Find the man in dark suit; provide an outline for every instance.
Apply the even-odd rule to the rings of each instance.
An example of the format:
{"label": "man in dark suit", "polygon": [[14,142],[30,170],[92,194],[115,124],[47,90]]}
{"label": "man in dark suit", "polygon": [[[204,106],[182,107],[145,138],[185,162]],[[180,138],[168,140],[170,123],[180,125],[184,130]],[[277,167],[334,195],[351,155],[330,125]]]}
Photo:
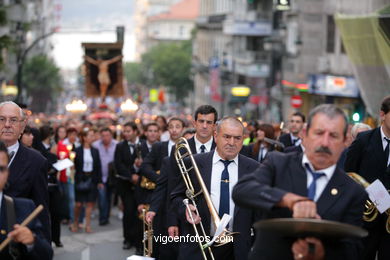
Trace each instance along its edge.
{"label": "man in dark suit", "polygon": [[[348,149],[344,166],[346,172],[356,172],[370,183],[378,179],[382,182],[388,191],[390,188],[390,162],[389,153],[390,131],[390,95],[383,99],[380,110],[381,126],[371,130],[359,133],[354,141]],[[369,232],[369,236],[365,240],[365,244],[364,259],[374,259],[378,252],[378,260],[386,259],[390,259],[390,235],[386,230],[387,214],[380,214],[375,221],[368,223],[364,223]]]}
{"label": "man in dark suit", "polygon": [[286,147],[293,146],[293,145],[298,146],[301,144],[301,140],[299,134],[303,127],[305,122],[305,117],[302,113],[298,112],[296,112],[292,114],[289,124],[289,129],[290,133],[281,135],[278,140],[283,143],[285,148]]}
{"label": "man in dark suit", "polygon": [[[216,145],[216,149],[208,153],[197,154],[194,157],[199,169],[200,173],[210,195],[212,203],[215,207],[220,218],[225,214],[229,214],[232,218],[227,227],[230,231],[239,232],[239,235],[235,236],[233,243],[228,243],[220,247],[213,247],[213,252],[215,259],[246,259],[248,253],[251,247],[251,227],[254,220],[254,211],[242,208],[234,204],[231,197],[232,188],[238,180],[258,167],[258,162],[239,154],[243,144],[244,127],[240,121],[233,117],[225,117],[219,121],[215,135]],[[209,236],[215,232],[216,228],[215,226],[203,195],[197,197],[196,202],[199,215],[195,214],[195,207],[190,204],[191,214],[187,211],[182,199],[186,198],[185,191],[186,189],[183,182],[175,188],[171,194],[172,203],[174,206],[183,223],[180,234],[184,236],[188,235],[195,235],[192,224],[202,222],[207,236]],[[179,254],[178,259],[202,259],[201,250],[198,243],[193,243],[189,241],[180,241]],[[200,190],[199,181],[192,170],[190,176],[196,192]],[[190,214],[194,217],[194,223],[191,218]]]}
{"label": "man in dark suit", "polygon": [[[35,206],[32,200],[19,198],[11,198],[3,194],[3,190],[9,174],[8,167],[9,158],[7,149],[4,143],[0,142],[0,244],[7,238],[7,235],[12,238],[12,242],[0,252],[0,259],[5,260],[15,259],[11,256],[10,252],[15,252],[19,255],[21,259],[44,260],[48,260],[52,259],[53,253],[51,246],[42,233],[43,229],[41,222],[37,219],[33,220],[28,226],[23,227],[18,224],[22,223],[35,208]],[[14,214],[15,219],[11,219],[13,214]]]}
{"label": "man in dark suit", "polygon": [[49,216],[47,175],[48,169],[47,160],[37,151],[26,147],[19,143],[18,139],[25,127],[26,123],[26,119],[20,107],[12,102],[8,101],[0,104],[0,131],[1,133],[0,140],[4,142],[10,155],[9,170],[10,172],[7,185],[4,190],[4,194],[14,197],[19,197],[32,199],[36,205],[44,205],[44,211],[38,216],[44,228],[43,232],[47,240],[51,242],[50,220]]}
{"label": "man in dark suit", "polygon": [[[320,105],[312,110],[309,116],[307,128],[303,133],[305,150],[304,154],[292,153],[287,154],[279,153],[270,153],[266,160],[255,172],[242,178],[235,187],[233,193],[233,198],[238,205],[252,208],[261,209],[262,219],[275,218],[319,218],[347,223],[358,226],[362,225],[362,214],[365,200],[367,196],[363,188],[346,175],[341,169],[337,168],[336,163],[345,146],[347,127],[347,120],[342,110],[330,105]],[[254,249],[250,259],[359,259],[362,248],[359,239],[345,239],[338,241],[320,240],[316,238],[305,238],[299,239],[287,238],[274,232],[258,231]],[[315,245],[314,250],[309,250],[309,243]]]}
{"label": "man in dark suit", "polygon": [[[158,142],[153,144],[151,152],[145,157],[142,163],[140,170],[140,174],[145,177],[153,183],[157,183],[158,178],[160,177],[161,171],[160,171],[163,159],[170,156],[174,150],[175,143],[180,137],[185,125],[184,121],[176,117],[174,117],[169,120],[168,125],[168,129],[170,136],[170,140],[165,142]],[[153,219],[153,227],[155,231],[155,234],[165,234],[167,230],[164,230],[162,226],[165,221],[165,216],[159,213],[158,217],[154,218],[156,214],[154,211],[153,217],[149,218],[149,224]],[[169,252],[160,252],[160,243],[155,243],[155,249],[153,255],[155,258],[162,259],[169,259]],[[160,196],[165,196],[164,191],[161,194],[159,191]],[[162,208],[159,206],[154,206],[157,208]],[[167,258],[163,256],[167,254]]]}
{"label": "man in dark suit", "polygon": [[[213,137],[216,122],[218,118],[218,114],[215,108],[209,105],[201,105],[196,110],[194,114],[194,121],[192,122],[195,127],[196,131],[194,136],[188,139],[188,143],[193,154],[209,152],[215,149],[215,143]],[[172,174],[176,172],[179,172],[174,154],[171,154],[171,164],[169,167],[170,170],[160,175],[157,181],[159,184],[153,195],[153,208],[148,213],[148,218],[151,222],[156,214],[155,210],[162,207],[169,207],[169,199],[168,202],[165,196],[173,190],[168,188],[168,184],[172,184],[171,187],[178,185],[182,180],[181,174]],[[168,210],[169,217],[167,217],[168,221],[168,231],[171,236],[177,236],[179,232],[177,219],[172,211]],[[168,205],[165,205],[166,201]]]}
{"label": "man in dark suit", "polygon": [[138,130],[137,125],[133,122],[128,122],[123,127],[123,133],[124,140],[116,145],[114,157],[114,162],[117,173],[117,191],[123,203],[123,234],[124,236],[123,249],[130,249],[132,245],[136,246],[139,252],[141,246],[136,232],[137,214],[136,204],[134,192],[135,186],[139,182],[139,177],[136,168],[140,166],[140,162],[137,158],[136,150],[136,146],[138,138]]}

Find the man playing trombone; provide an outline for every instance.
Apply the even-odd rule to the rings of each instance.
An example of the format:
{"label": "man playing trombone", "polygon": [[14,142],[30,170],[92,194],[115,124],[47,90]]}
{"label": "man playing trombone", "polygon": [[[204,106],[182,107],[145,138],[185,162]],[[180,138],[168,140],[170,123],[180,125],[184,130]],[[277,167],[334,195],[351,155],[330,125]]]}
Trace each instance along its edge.
{"label": "man playing trombone", "polygon": [[[346,136],[348,126],[346,117],[342,110],[332,105],[320,105],[312,110],[309,116],[307,126],[302,135],[305,149],[304,153],[270,153],[264,162],[256,171],[242,178],[235,187],[233,193],[234,202],[243,207],[261,209],[262,219],[281,218],[312,218],[332,220],[358,226],[362,226],[362,215],[365,201],[367,196],[363,188],[346,175],[342,169],[337,168],[336,163],[345,146]],[[274,232],[262,231],[257,232],[255,246],[250,259],[351,259],[359,259],[362,247],[359,239],[325,240],[309,237],[299,239],[288,238]]]}
{"label": "man playing trombone", "polygon": [[[171,194],[172,203],[183,222],[181,236],[195,236],[194,230],[192,224],[197,224],[202,222],[205,233],[201,235],[209,236],[214,234],[216,227],[223,215],[228,213],[232,218],[227,227],[228,231],[239,232],[233,238],[233,243],[228,243],[219,247],[212,247],[212,252],[215,259],[245,259],[251,247],[251,226],[254,220],[254,215],[253,211],[249,209],[245,209],[235,205],[231,196],[233,187],[240,178],[253,171],[258,167],[258,162],[239,154],[242,147],[243,141],[244,127],[240,121],[233,117],[225,117],[218,122],[215,134],[216,150],[206,153],[196,154],[194,158],[205,187],[202,194],[196,197],[197,210],[190,203],[191,214],[187,211],[183,201],[186,197],[186,189],[183,182],[175,188]],[[179,248],[179,255],[178,259],[202,259],[202,251],[197,243],[188,241],[181,241]],[[198,174],[191,170],[189,174],[196,193],[200,191],[200,185]],[[219,219],[215,219],[215,212],[219,215]],[[208,203],[207,198],[211,198],[212,203]]]}

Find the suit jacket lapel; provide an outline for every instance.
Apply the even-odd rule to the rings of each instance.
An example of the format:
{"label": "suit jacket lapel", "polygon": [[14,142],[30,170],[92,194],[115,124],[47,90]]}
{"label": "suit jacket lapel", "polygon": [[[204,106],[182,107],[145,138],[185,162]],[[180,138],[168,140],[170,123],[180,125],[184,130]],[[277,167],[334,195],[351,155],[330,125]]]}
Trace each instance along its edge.
{"label": "suit jacket lapel", "polygon": [[[238,157],[238,180],[240,180],[243,176],[244,174],[249,173],[248,167],[250,166],[244,162],[245,159],[243,155],[239,154]],[[240,208],[239,206],[235,205],[234,208],[234,217],[237,216],[238,212]],[[230,190],[230,197],[232,194],[232,190]]]}
{"label": "suit jacket lapel", "polygon": [[374,158],[378,158],[379,160],[379,165],[381,165],[381,167],[387,167],[387,158],[385,158],[385,155],[382,142],[380,130],[380,127],[379,127],[375,129],[375,130],[372,137],[372,151],[371,151]]}
{"label": "suit jacket lapel", "polygon": [[216,146],[216,144],[214,139],[213,137],[212,147],[211,145],[211,150],[215,150]]}
{"label": "suit jacket lapel", "polygon": [[4,234],[4,231],[7,231],[7,217],[5,203],[4,194],[3,194],[1,206],[0,213],[0,242],[1,242],[6,239],[6,234]]}
{"label": "suit jacket lapel", "polygon": [[330,207],[336,204],[336,201],[343,196],[344,189],[340,188],[345,184],[345,180],[342,175],[345,172],[343,172],[337,168],[336,169],[332,177],[329,181],[322,193],[317,202],[317,209],[319,216],[323,216]]}
{"label": "suit jacket lapel", "polygon": [[302,160],[303,154],[296,154],[296,156],[292,159],[293,163],[290,164],[289,169],[289,173],[292,184],[293,185],[292,190],[295,193],[302,196],[307,196],[307,175],[305,170],[302,165]]}
{"label": "suit jacket lapel", "polygon": [[197,154],[196,143],[195,145],[195,140],[194,138],[196,137],[193,137],[188,140],[188,141],[192,154]]}
{"label": "suit jacket lapel", "polygon": [[10,168],[10,173],[8,178],[8,182],[12,182],[14,180],[18,179],[18,176],[23,173],[28,166],[28,159],[27,161],[25,150],[28,148],[26,148],[21,144],[20,144],[17,152],[14,156],[14,158],[9,168]]}

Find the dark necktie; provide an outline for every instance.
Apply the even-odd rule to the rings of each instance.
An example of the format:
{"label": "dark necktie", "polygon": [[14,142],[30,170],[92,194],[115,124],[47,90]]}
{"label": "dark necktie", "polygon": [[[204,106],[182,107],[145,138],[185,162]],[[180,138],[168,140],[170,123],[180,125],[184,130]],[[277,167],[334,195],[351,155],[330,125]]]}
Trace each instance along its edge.
{"label": "dark necktie", "polygon": [[312,170],[309,165],[309,164],[306,163],[305,165],[306,169],[310,172],[313,178],[312,182],[311,183],[308,188],[308,196],[307,196],[309,199],[314,200],[316,192],[316,183],[317,179],[326,175],[322,172],[318,172],[312,171]]}
{"label": "dark necktie", "polygon": [[134,144],[129,142],[128,144],[129,144],[131,156],[133,154],[135,149],[135,145]]}
{"label": "dark necktie", "polygon": [[296,146],[297,146],[297,144],[300,139],[301,138],[295,138],[297,139],[293,139],[293,145]]}
{"label": "dark necktie", "polygon": [[389,168],[390,166],[390,164],[388,164],[389,153],[390,139],[389,139],[385,137],[384,138],[386,142],[387,140],[387,144],[385,150],[384,149],[385,155],[385,159],[387,168]]}
{"label": "dark necktie", "polygon": [[10,162],[15,154],[15,151],[11,151],[9,154],[9,160]]}
{"label": "dark necktie", "polygon": [[229,185],[229,177],[228,166],[232,161],[222,160],[220,161],[224,163],[224,169],[221,175],[220,195],[219,213],[219,217],[222,218],[225,213],[229,215],[230,209],[230,204]]}
{"label": "dark necktie", "polygon": [[264,147],[261,147],[259,153],[258,159],[260,163],[264,160],[264,154],[263,156],[264,151]]}
{"label": "dark necktie", "polygon": [[206,148],[205,145],[202,144],[200,147],[201,153],[205,153]]}

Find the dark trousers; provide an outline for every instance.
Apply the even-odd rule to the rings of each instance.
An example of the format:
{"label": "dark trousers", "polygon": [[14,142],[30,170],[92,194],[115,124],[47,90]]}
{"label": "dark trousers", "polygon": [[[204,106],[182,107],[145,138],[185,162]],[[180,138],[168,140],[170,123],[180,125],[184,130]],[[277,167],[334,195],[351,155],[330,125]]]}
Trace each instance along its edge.
{"label": "dark trousers", "polygon": [[118,192],[123,204],[123,217],[122,221],[123,225],[123,232],[124,240],[134,245],[138,242],[137,239],[137,215],[136,201],[135,200],[133,187],[129,181],[121,180],[118,183]]}
{"label": "dark trousers", "polygon": [[111,205],[111,189],[107,183],[104,183],[104,188],[102,189],[98,189],[98,196],[99,216],[99,222],[101,223],[105,222],[109,220]]}
{"label": "dark trousers", "polygon": [[59,189],[57,185],[53,187],[49,187],[49,209],[51,221],[51,238],[53,242],[58,243],[60,242],[61,228],[60,224],[61,220],[61,194]]}
{"label": "dark trousers", "polygon": [[369,235],[363,240],[364,250],[364,260],[375,260],[376,254],[378,251],[378,256],[377,260],[386,260],[390,259],[390,234],[386,230],[386,223],[388,215],[384,214],[380,214],[375,222],[376,223],[365,223],[365,228],[369,231]]}

